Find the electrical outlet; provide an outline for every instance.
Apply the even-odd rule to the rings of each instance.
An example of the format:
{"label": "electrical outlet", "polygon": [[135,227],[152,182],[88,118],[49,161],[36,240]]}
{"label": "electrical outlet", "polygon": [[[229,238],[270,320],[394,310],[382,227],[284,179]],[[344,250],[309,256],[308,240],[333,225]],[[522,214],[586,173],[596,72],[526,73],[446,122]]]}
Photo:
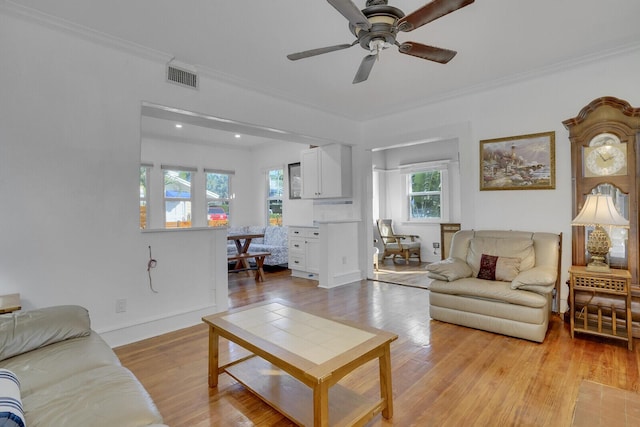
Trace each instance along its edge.
{"label": "electrical outlet", "polygon": [[116,300],[115,311],[117,313],[122,313],[126,312],[127,300],[125,299],[118,299]]}
{"label": "electrical outlet", "polygon": [[433,242],[433,248],[436,249],[440,248],[440,243],[438,242]]}

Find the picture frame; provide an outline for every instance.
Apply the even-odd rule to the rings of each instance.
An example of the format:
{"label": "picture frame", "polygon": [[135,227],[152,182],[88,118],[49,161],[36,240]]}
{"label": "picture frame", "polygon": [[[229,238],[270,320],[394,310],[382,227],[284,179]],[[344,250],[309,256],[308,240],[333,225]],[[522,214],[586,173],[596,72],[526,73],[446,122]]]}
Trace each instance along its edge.
{"label": "picture frame", "polygon": [[301,199],[302,185],[301,167],[301,163],[297,162],[288,165],[288,171],[289,193],[289,199]]}
{"label": "picture frame", "polygon": [[538,133],[483,140],[480,141],[480,191],[511,190],[542,190],[555,189],[555,131]]}

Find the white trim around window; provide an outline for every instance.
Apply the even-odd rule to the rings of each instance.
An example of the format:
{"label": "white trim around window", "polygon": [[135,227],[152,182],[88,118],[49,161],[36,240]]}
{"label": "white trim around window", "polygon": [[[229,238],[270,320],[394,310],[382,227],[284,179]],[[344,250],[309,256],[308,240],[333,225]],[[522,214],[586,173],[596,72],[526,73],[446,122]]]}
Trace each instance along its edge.
{"label": "white trim around window", "polygon": [[[416,224],[423,223],[427,224],[436,223],[448,222],[450,217],[450,196],[449,173],[450,168],[454,162],[447,160],[439,161],[427,162],[403,165],[399,166],[403,184],[402,192],[404,201],[402,212],[402,216],[407,222]],[[440,188],[414,192],[412,192],[412,177],[418,173],[439,172],[440,176]],[[416,200],[429,197],[434,195],[440,199],[439,209],[440,208],[439,216],[429,216],[428,212],[424,212],[419,216],[411,216],[415,211],[421,209],[415,207]]]}

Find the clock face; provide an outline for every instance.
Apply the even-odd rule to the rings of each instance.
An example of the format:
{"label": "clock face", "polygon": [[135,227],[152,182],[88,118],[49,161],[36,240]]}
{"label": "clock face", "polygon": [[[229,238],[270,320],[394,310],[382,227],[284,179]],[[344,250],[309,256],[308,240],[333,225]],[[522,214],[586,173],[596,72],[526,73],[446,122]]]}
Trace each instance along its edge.
{"label": "clock face", "polygon": [[597,145],[584,148],[584,153],[585,177],[623,175],[627,175],[627,167],[626,144],[622,144],[618,143],[613,145]]}

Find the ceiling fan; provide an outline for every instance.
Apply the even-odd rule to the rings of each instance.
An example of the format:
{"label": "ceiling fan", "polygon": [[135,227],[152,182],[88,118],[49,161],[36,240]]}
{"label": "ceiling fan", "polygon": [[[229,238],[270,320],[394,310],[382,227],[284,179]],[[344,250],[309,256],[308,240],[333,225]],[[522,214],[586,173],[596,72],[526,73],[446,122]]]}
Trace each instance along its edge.
{"label": "ceiling fan", "polygon": [[414,42],[405,42],[401,44],[395,39],[398,32],[409,32],[454,11],[471,4],[475,0],[434,0],[406,16],[400,9],[388,5],[388,0],[367,0],[365,9],[361,10],[350,0],[326,0],[349,21],[349,27],[352,33],[356,36],[356,40],[350,44],[343,44],[314,49],[287,55],[287,58],[293,61],[339,50],[346,49],[358,44],[370,52],[363,59],[353,81],[354,84],[367,80],[374,64],[381,51],[396,44],[400,53],[414,56],[420,58],[445,64],[453,58],[458,52]]}

